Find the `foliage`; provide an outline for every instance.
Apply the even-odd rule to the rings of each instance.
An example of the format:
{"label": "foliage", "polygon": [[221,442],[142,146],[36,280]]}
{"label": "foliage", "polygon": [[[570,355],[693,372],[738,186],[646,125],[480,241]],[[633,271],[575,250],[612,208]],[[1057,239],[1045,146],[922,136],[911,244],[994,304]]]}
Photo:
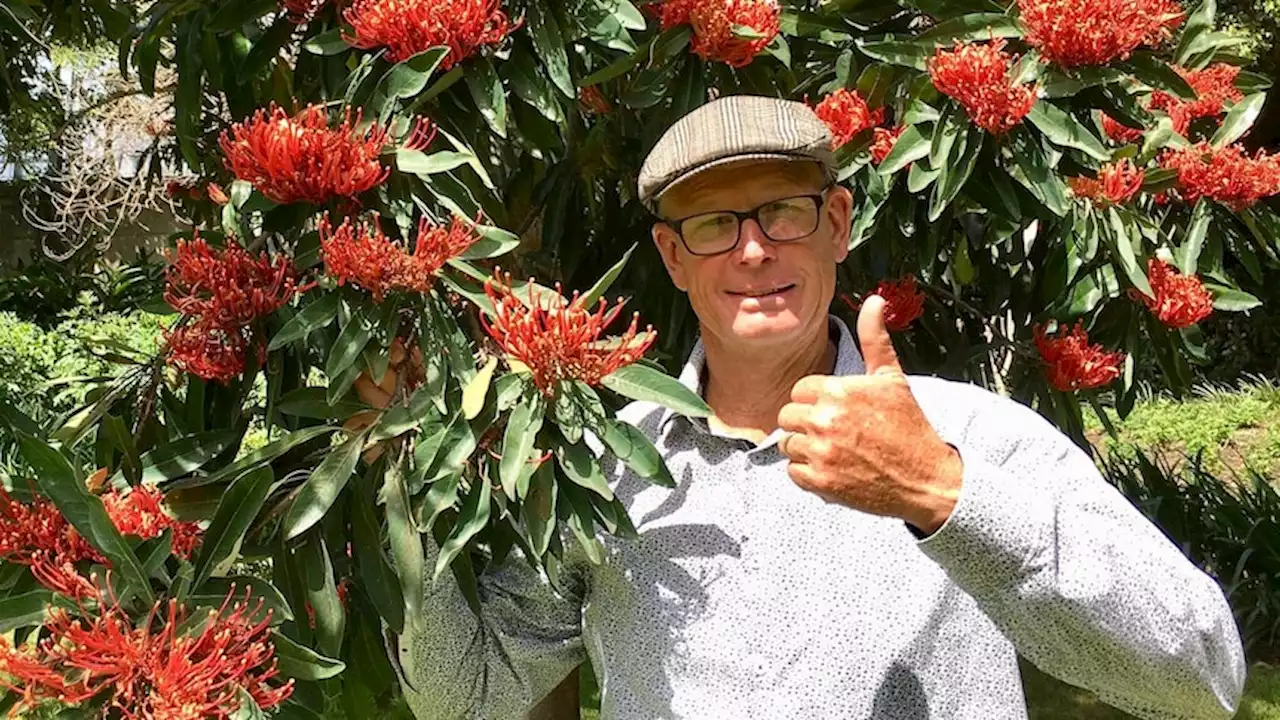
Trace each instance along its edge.
{"label": "foliage", "polygon": [[10,267],[5,267],[0,275],[0,312],[7,312],[45,327],[51,327],[60,320],[78,312],[128,312],[144,306],[156,307],[161,294],[164,265],[138,249],[134,258],[129,262],[99,258],[88,252],[78,254],[69,261],[59,262],[38,253],[28,262],[18,262]]}
{"label": "foliage", "polygon": [[[1189,385],[1191,362],[1207,362],[1196,320],[1258,306],[1238,276],[1275,268],[1278,216],[1257,199],[1280,192],[1280,158],[1220,153],[1227,161],[1206,164],[1197,142],[1227,148],[1253,125],[1268,80],[1214,65],[1231,60],[1232,40],[1214,31],[1215,3],[1206,1],[1173,24],[1160,14],[1128,15],[1126,27],[1091,26],[1113,38],[1104,64],[1079,66],[1083,39],[1028,33],[1015,7],[973,2],[732,2],[733,19],[714,0],[638,6],[626,0],[407,0],[392,14],[379,0],[351,3],[234,1],[148,5],[121,42],[121,57],[149,94],[166,68],[177,74],[168,159],[200,176],[181,206],[196,230],[180,239],[165,277],[165,300],[179,313],[152,357],[121,357],[121,373],[98,384],[68,418],[44,423],[7,411],[2,421],[24,451],[12,485],[52,501],[111,566],[129,617],[137,622],[155,597],[189,605],[223,592],[228,568],[241,561],[266,568],[251,592],[281,610],[273,642],[295,684],[289,712],[361,711],[395,689],[381,636],[414,620],[426,584],[448,572],[475,604],[477,574],[517,555],[557,581],[566,552],[602,561],[598,532],[635,533],[605,474],[618,461],[656,484],[674,484],[652,443],[614,413],[627,400],[651,400],[695,416],[710,408],[641,355],[651,346],[669,371],[687,352],[696,323],[647,242],[652,218],[635,199],[636,170],[665,127],[715,95],[750,92],[802,99],[855,90],[861,101],[827,105],[859,111],[837,152],[840,180],[853,189],[858,208],[840,283],[850,300],[877,287],[901,300],[899,347],[911,369],[975,380],[1035,406],[1082,442],[1080,399],[1111,391],[1123,416],[1137,396],[1133,367],[1153,357],[1173,388]],[[85,480],[101,467],[111,486],[159,486],[172,513],[203,523],[205,541],[190,560],[125,540]],[[1108,143],[1100,110],[1121,121],[1138,140]],[[650,330],[605,298],[617,290],[633,296]],[[1232,79],[1195,100],[1198,70]],[[1236,597],[1264,593],[1248,561]]]}
{"label": "foliage", "polygon": [[1242,473],[1226,472],[1220,478],[1210,472],[1199,454],[1188,458],[1185,466],[1175,472],[1167,461],[1152,458],[1139,449],[1131,458],[1115,454],[1102,462],[1104,474],[1152,520],[1190,558],[1220,582],[1235,613],[1247,654],[1252,658],[1273,661],[1280,655],[1280,555],[1274,543],[1280,535],[1280,492],[1266,475],[1251,468]]}

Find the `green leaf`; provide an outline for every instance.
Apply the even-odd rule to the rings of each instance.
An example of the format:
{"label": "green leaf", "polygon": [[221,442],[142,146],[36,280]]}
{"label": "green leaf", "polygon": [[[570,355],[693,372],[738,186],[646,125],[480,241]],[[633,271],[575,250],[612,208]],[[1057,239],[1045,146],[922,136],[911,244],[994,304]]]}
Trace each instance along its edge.
{"label": "green leaf", "polygon": [[917,41],[926,42],[931,46],[950,45],[954,40],[969,41],[979,41],[994,38],[1015,38],[1022,37],[1022,32],[1012,17],[1005,13],[995,12],[983,12],[962,15],[939,23],[918,36]]}
{"label": "green leaf", "polygon": [[1067,196],[1067,187],[1050,163],[1049,159],[1042,146],[1023,129],[1019,127],[1009,134],[1010,158],[1013,162],[1013,167],[1005,166],[1010,175],[1021,184],[1053,213],[1061,217],[1066,215],[1071,206]]}
{"label": "green leaf", "polygon": [[279,17],[269,29],[261,35],[253,45],[239,70],[238,75],[245,78],[251,78],[257,75],[276,59],[283,48],[289,43],[296,28],[292,22],[284,17]]}
{"label": "green leaf", "polygon": [[533,450],[536,437],[543,424],[544,412],[542,397],[539,392],[534,391],[527,394],[516,406],[508,418],[501,450],[502,456],[499,467],[499,474],[505,495],[509,498],[518,498],[517,487],[519,479],[529,466],[530,455]]}
{"label": "green leaf", "polygon": [[327,326],[337,317],[340,299],[338,293],[329,293],[318,298],[309,304],[283,325],[269,343],[267,352],[273,352],[296,340],[305,339],[311,332]]}
{"label": "green leaf", "polygon": [[314,630],[316,634],[316,650],[327,655],[336,655],[340,652],[346,624],[345,613],[338,592],[331,559],[323,534],[316,532],[311,535],[298,551],[303,563],[303,573],[304,589],[311,612],[309,616],[314,619]]}
{"label": "green leaf", "polygon": [[401,148],[396,151],[396,166],[399,171],[420,176],[426,176],[450,171],[462,165],[468,164],[474,156],[466,153],[451,151],[439,151],[429,155],[420,151],[406,148]]}
{"label": "green leaf", "polygon": [[371,318],[365,315],[360,307],[354,307],[346,325],[339,334],[329,351],[324,373],[330,378],[336,378],[353,366],[373,336],[374,324]]}
{"label": "green leaf", "polygon": [[461,479],[461,473],[452,473],[434,482],[423,501],[419,511],[419,532],[429,532],[434,526],[435,522],[442,512],[453,507],[457,501],[459,484]]}
{"label": "green leaf", "polygon": [[1152,160],[1160,150],[1166,146],[1175,135],[1172,120],[1166,116],[1158,119],[1155,127],[1150,130],[1145,134],[1140,152],[1135,162],[1138,166],[1143,166]]}
{"label": "green leaf", "polygon": [[393,563],[400,585],[406,619],[413,620],[420,612],[425,584],[424,553],[421,537],[413,517],[400,463],[390,463],[387,468],[378,501],[386,506],[387,531]]}
{"label": "green leaf", "polygon": [[1213,306],[1215,310],[1230,312],[1236,312],[1249,310],[1258,307],[1262,304],[1258,298],[1244,291],[1215,283],[1206,282],[1204,286],[1214,294]]}
{"label": "green leaf", "polygon": [[1134,248],[1135,241],[1141,246],[1141,237],[1132,226],[1124,221],[1116,208],[1112,207],[1106,210],[1112,232],[1110,238],[1113,242],[1113,250],[1118,257],[1121,268],[1132,284],[1148,297],[1154,296],[1143,266],[1139,264]]}
{"label": "green leaf", "polygon": [[467,543],[483,529],[488,522],[490,513],[490,484],[483,478],[478,478],[473,481],[470,491],[459,512],[457,523],[441,547],[433,575],[437,580],[440,575],[464,549]]}
{"label": "green leaf", "polygon": [[358,462],[366,437],[366,433],[359,433],[352,436],[340,447],[331,451],[309,476],[291,503],[284,520],[284,531],[286,539],[292,539],[299,536],[324,517],[348,482]]}
{"label": "green leaf", "polygon": [[235,478],[223,495],[203,540],[194,563],[193,587],[199,589],[221,564],[236,555],[245,534],[260,510],[270,491],[274,479],[270,468],[261,468]]}
{"label": "green leaf", "polygon": [[489,59],[482,56],[470,62],[464,79],[480,113],[484,120],[497,135],[506,138],[507,118],[506,91],[501,80]]}
{"label": "green leaf", "polygon": [[522,516],[526,525],[535,554],[540,558],[546,553],[556,529],[556,490],[553,463],[543,463],[534,471],[528,492],[522,506]]}
{"label": "green leaf", "polygon": [[594,522],[589,496],[583,491],[571,485],[560,484],[558,488],[563,497],[569,501],[570,511],[568,518],[568,525],[584,550],[590,562],[599,565],[603,560],[603,549],[599,541],[595,536]]}
{"label": "green leaf", "polygon": [[1240,102],[1236,103],[1227,114],[1211,141],[1214,146],[1220,148],[1234,142],[1243,136],[1252,128],[1260,113],[1267,98],[1267,94],[1259,92],[1250,95]]}
{"label": "green leaf", "polygon": [[935,124],[930,144],[929,155],[929,165],[933,168],[944,169],[957,138],[967,131],[970,124],[963,110],[954,102],[948,101],[942,108],[940,118]]}
{"label": "green leaf", "polygon": [[585,308],[593,308],[617,279],[638,246],[634,243],[624,254],[622,258],[607,270],[604,274],[587,292],[580,296],[581,305]]}
{"label": "green leaf", "polygon": [[778,34],[773,39],[765,48],[763,52],[775,58],[785,67],[791,69],[791,54],[790,47],[784,35]]}
{"label": "green leaf", "polygon": [[378,87],[386,97],[392,99],[411,98],[424,91],[432,75],[449,51],[448,46],[435,46],[413,56],[392,67],[380,81]]}
{"label": "green leaf", "polygon": [[47,608],[54,600],[54,594],[48,590],[42,589],[0,599],[0,633],[8,633],[16,629],[39,625],[44,622]]}
{"label": "green leaf", "polygon": [[330,426],[315,426],[294,431],[257,449],[246,454],[227,466],[205,477],[197,477],[179,481],[165,488],[187,488],[219,483],[233,479],[244,473],[271,462],[295,447],[319,437],[335,432],[338,428]]}
{"label": "green leaf", "polygon": [[346,669],[342,661],[320,655],[313,650],[299,644],[277,631],[272,634],[272,639],[278,660],[278,667],[282,676],[304,681],[317,681],[335,677]]}
{"label": "green leaf", "polygon": [[1216,0],[1203,0],[1187,18],[1183,26],[1182,33],[1174,54],[1174,61],[1180,65],[1186,65],[1192,56],[1202,49],[1202,40],[1214,29],[1216,10]]}
{"label": "green leaf", "polygon": [[1027,118],[1056,145],[1075,148],[1096,159],[1104,161],[1110,160],[1111,154],[1098,138],[1091,133],[1079,120],[1055,104],[1043,100],[1036,103]]}
{"label": "green leaf", "polygon": [[497,356],[490,356],[482,368],[463,389],[461,409],[466,420],[471,420],[477,417],[483,409],[493,375],[497,365]]}
{"label": "green leaf", "polygon": [[898,171],[910,164],[928,156],[931,148],[930,140],[926,139],[917,127],[913,125],[907,127],[877,170],[881,175],[886,176]]}
{"label": "green leaf", "polygon": [[1191,220],[1187,228],[1186,236],[1177,253],[1177,265],[1180,272],[1184,274],[1196,274],[1199,257],[1201,253],[1211,218],[1211,208],[1208,200],[1202,198],[1197,203],[1193,211]]}
{"label": "green leaf", "polygon": [[142,456],[141,461],[143,469],[142,482],[146,484],[154,484],[186,475],[200,468],[220,455],[240,439],[240,432],[234,428],[202,432],[186,436],[157,447]]}
{"label": "green leaf", "polygon": [[1045,70],[1041,84],[1042,93],[1044,98],[1057,98],[1070,97],[1088,88],[1122,81],[1126,78],[1125,74],[1113,68],[1107,67],[1084,67],[1065,70],[1055,66],[1051,66]]}
{"label": "green leaf", "polygon": [[137,593],[147,605],[154,603],[154,596],[148,579],[135,555],[109,517],[101,500],[89,492],[66,457],[45,442],[19,431],[18,438],[22,454],[34,471],[41,491],[53,503],[68,522],[92,545],[104,554],[115,571],[132,591]]}
{"label": "green leaf", "polygon": [[221,4],[205,26],[205,30],[220,33],[238,29],[247,23],[254,21],[279,8],[278,3],[271,0],[232,0]]}
{"label": "green leaf", "polygon": [[525,101],[547,119],[556,124],[561,124],[564,119],[557,93],[537,65],[531,53],[523,52],[516,52],[502,66],[511,87],[519,98]]}
{"label": "green leaf", "polygon": [[1168,91],[1186,99],[1194,99],[1196,94],[1193,88],[1180,76],[1173,69],[1169,64],[1151,52],[1143,51],[1138,51],[1133,53],[1128,62],[1118,64],[1117,67],[1131,73],[1143,82],[1156,88]]}
{"label": "green leaf", "polygon": [[647,26],[644,16],[630,0],[594,0],[597,4],[611,12],[621,25],[626,29],[640,31],[645,30]]}
{"label": "green leaf", "polygon": [[520,245],[520,237],[499,227],[480,225],[476,225],[475,230],[480,235],[479,239],[467,248],[457,259],[461,260],[476,259],[486,259],[500,256],[509,253]]}
{"label": "green leaf", "polygon": [[526,18],[530,28],[534,48],[545,66],[554,85],[568,98],[572,99],[576,97],[575,87],[570,74],[569,62],[562,33],[554,14],[537,2],[528,4]]}
{"label": "green leaf", "polygon": [[599,70],[581,79],[579,85],[584,88],[612,80],[625,74],[637,65],[640,58],[637,53],[630,53]]}
{"label": "green leaf", "polygon": [[1175,187],[1177,183],[1177,171],[1172,169],[1160,168],[1150,170],[1146,170],[1144,180],[1142,186],[1142,190],[1147,193],[1157,193]]}
{"label": "green leaf", "polygon": [[343,36],[347,29],[342,27],[336,27],[307,39],[302,46],[305,51],[314,55],[327,56],[336,55],[352,48],[346,41]]}
{"label": "green leaf", "polygon": [[360,412],[374,408],[358,400],[341,400],[331,406],[328,402],[326,388],[316,387],[303,387],[289,392],[280,398],[276,408],[280,413],[297,417],[320,419],[344,419]]}
{"label": "green leaf", "polygon": [[[187,596],[187,603],[192,606],[217,609],[222,606],[227,597],[231,596],[236,600],[242,600],[247,596],[251,598],[250,607],[255,606],[258,600],[262,600],[262,613],[270,612],[272,625],[276,625],[294,619],[294,615],[283,595],[276,587],[266,580],[250,576],[232,576],[225,578],[211,578],[203,583],[197,591]],[[263,616],[255,613],[253,620],[260,620]]]}
{"label": "green leaf", "polygon": [[929,210],[929,222],[935,222],[949,204],[953,201],[970,177],[975,167],[984,142],[985,134],[975,126],[969,128],[964,146],[955,148],[959,155],[954,154],[947,161],[947,167],[933,190]]}
{"label": "green leaf", "polygon": [[606,420],[603,425],[603,431],[601,438],[610,452],[639,476],[663,487],[675,487],[676,484],[657,449],[652,443],[639,429],[625,422]]}
{"label": "green leaf", "polygon": [[867,56],[890,64],[908,67],[921,71],[927,71],[927,62],[935,53],[934,48],[929,45],[911,41],[903,41],[891,39],[872,41],[862,38],[857,38],[856,43],[859,50]]}
{"label": "green leaf", "polygon": [[602,379],[604,386],[619,394],[632,399],[657,403],[689,417],[708,417],[713,413],[703,400],[677,380],[657,370],[638,364],[634,364],[620,368]]}
{"label": "green leaf", "polygon": [[614,495],[596,459],[585,445],[578,443],[567,445],[558,445],[555,453],[560,466],[565,476],[574,483],[595,493],[608,500],[612,500]]}

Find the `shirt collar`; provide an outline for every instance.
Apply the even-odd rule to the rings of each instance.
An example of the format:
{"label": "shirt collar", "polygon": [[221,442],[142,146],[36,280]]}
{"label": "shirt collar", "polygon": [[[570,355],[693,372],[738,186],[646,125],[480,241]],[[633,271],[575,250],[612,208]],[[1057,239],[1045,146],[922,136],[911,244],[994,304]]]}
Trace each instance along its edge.
{"label": "shirt collar", "polygon": [[[829,331],[837,335],[837,354],[834,372],[836,376],[856,375],[865,374],[865,367],[860,352],[848,327],[841,319],[834,315],[829,315],[828,323]],[[700,397],[704,396],[702,384],[706,360],[704,344],[699,336],[678,377],[678,381]],[[683,416],[671,409],[664,408],[659,427],[662,432],[673,419]]]}

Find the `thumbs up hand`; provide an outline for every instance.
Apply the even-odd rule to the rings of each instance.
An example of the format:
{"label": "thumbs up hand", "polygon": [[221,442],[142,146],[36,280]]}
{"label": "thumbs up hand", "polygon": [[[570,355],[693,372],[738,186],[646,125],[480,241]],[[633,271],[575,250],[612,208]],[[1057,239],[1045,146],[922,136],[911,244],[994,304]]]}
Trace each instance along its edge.
{"label": "thumbs up hand", "polygon": [[898,360],[884,321],[884,299],[873,295],[863,303],[856,326],[866,368],[865,376],[808,376],[793,387],[790,402],[779,411],[778,426],[788,433],[781,438],[780,449],[789,459],[788,474],[797,485],[830,501],[869,513],[903,519],[926,533],[933,533],[949,516],[959,495],[963,469],[958,452],[939,437],[916,402]]}

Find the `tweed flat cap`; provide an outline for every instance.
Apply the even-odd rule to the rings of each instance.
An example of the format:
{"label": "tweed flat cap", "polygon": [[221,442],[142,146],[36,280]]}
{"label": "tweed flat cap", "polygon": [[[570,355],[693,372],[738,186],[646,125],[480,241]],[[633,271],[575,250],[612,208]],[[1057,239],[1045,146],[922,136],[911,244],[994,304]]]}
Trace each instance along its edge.
{"label": "tweed flat cap", "polygon": [[667,130],[652,149],[643,164],[638,177],[639,200],[651,211],[656,211],[658,201],[665,192],[675,185],[713,167],[749,159],[779,159],[819,162],[829,181],[835,181],[836,169],[831,145],[832,139],[826,124],[806,104],[766,96],[734,95],[717,99],[696,109],[680,119]]}

